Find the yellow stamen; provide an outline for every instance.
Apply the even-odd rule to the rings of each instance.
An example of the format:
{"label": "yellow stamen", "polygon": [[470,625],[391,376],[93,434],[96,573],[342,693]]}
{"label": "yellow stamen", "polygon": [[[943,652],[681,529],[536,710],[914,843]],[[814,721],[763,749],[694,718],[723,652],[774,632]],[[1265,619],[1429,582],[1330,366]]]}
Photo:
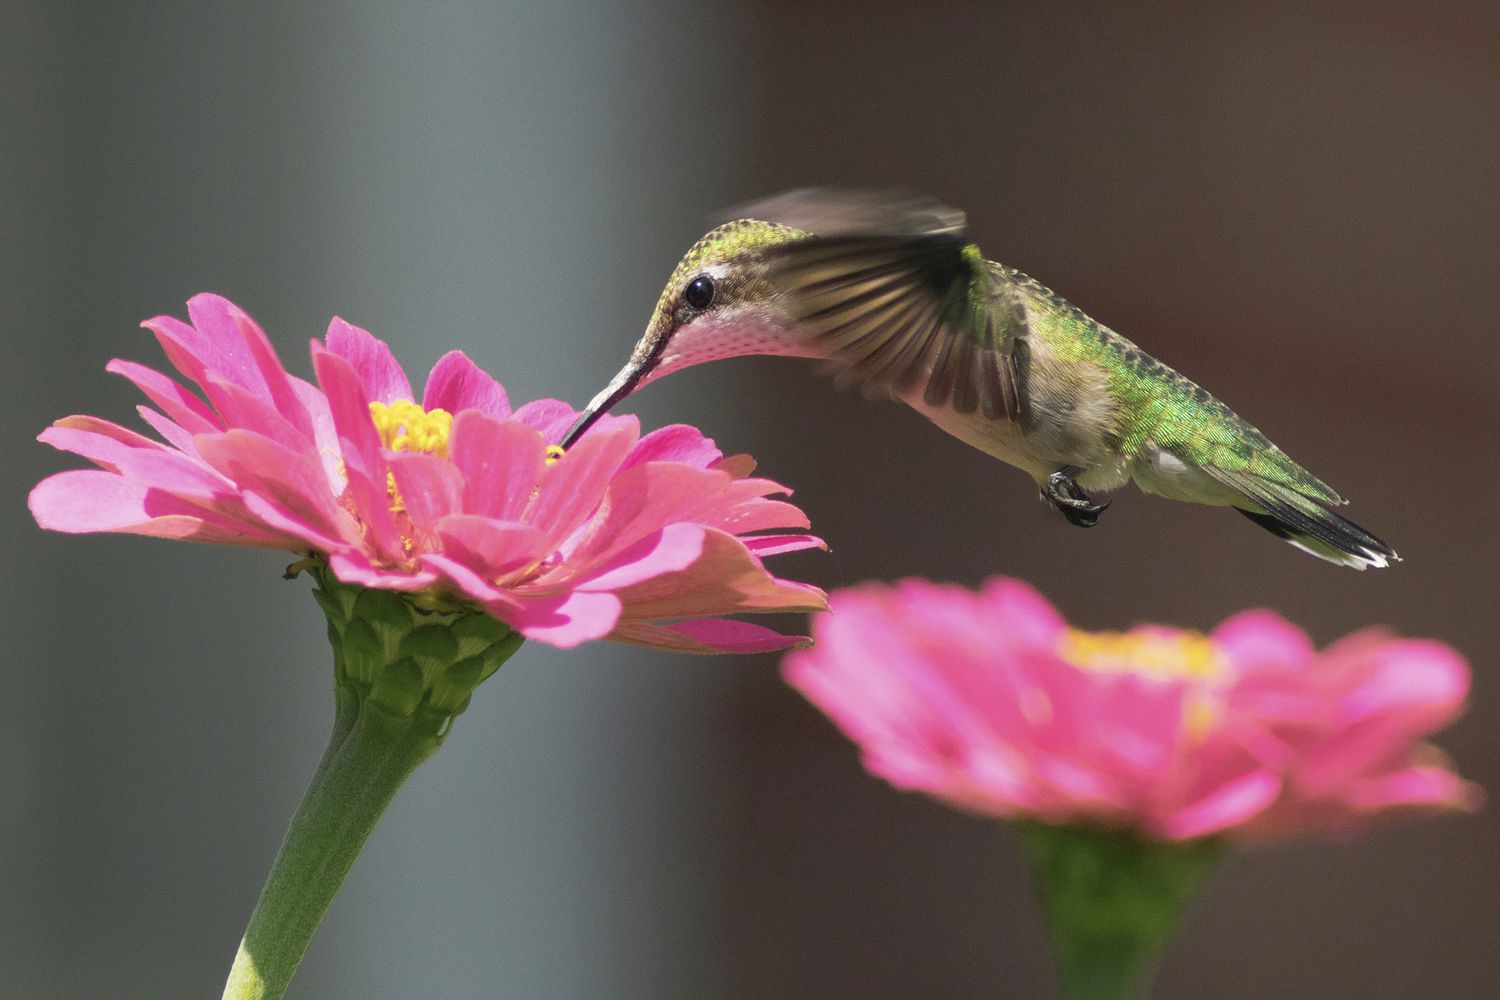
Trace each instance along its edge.
{"label": "yellow stamen", "polygon": [[1130,672],[1157,679],[1175,679],[1209,680],[1221,676],[1228,667],[1223,655],[1208,636],[1193,632],[1143,631],[1127,632],[1090,632],[1068,628],[1061,641],[1059,651],[1063,658],[1080,669],[1107,672]]}
{"label": "yellow stamen", "polygon": [[387,491],[390,502],[390,510],[394,513],[400,514],[405,511],[404,501],[400,495],[395,478],[393,473],[388,472],[386,479]]}
{"label": "yellow stamen", "polygon": [[399,400],[391,403],[371,402],[369,406],[372,419],[384,447],[394,451],[403,451],[434,455],[446,459],[453,418],[451,414],[438,407],[428,412],[412,401]]}

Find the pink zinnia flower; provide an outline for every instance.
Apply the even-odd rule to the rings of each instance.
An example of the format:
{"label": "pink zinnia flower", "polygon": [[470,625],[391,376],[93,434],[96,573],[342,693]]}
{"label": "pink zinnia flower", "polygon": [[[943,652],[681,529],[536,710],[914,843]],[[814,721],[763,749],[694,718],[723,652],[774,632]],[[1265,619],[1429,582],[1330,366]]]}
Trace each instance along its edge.
{"label": "pink zinnia flower", "polygon": [[1302,632],[1268,611],[1248,612],[1228,620],[1210,635],[1147,625],[1120,634],[1072,629],[1045,599],[1023,582],[996,578],[977,591],[914,580],[835,592],[831,612],[815,621],[816,647],[787,657],[786,677],[861,747],[867,768],[902,789],[921,790],[963,808],[1007,818],[1112,827],[1163,840],[1341,830],[1391,808],[1464,809],[1476,803],[1478,791],[1454,775],[1421,740],[1459,715],[1467,692],[1468,671],[1460,656],[1444,645],[1362,633],[1317,653]]}
{"label": "pink zinnia flower", "polygon": [[420,403],[385,343],[338,318],[311,348],[317,386],[289,374],[255,321],[223,297],[202,293],[187,305],[191,324],[164,316],[146,322],[175,368],[201,390],[201,397],[173,378],[134,362],[114,359],[107,369],[128,378],[156,405],[138,408],[161,442],[89,415],[64,418],[42,433],[40,440],[93,461],[100,469],[61,472],[38,484],[29,502],[41,527],[68,532],[121,532],[317,553],[347,583],[411,593],[417,601],[478,606],[526,636],[566,648],[598,637],[690,652],[745,652],[785,648],[801,639],[716,615],[822,609],[826,597],[814,587],[778,579],[763,568],[762,556],[819,546],[799,508],[771,496],[788,491],[770,480],[752,477],[748,456],[725,457],[696,429],[678,424],[641,437],[634,418],[607,419],[565,453],[554,445],[578,415],[565,402],[542,399],[512,410],[503,387],[456,350],[434,365]]}

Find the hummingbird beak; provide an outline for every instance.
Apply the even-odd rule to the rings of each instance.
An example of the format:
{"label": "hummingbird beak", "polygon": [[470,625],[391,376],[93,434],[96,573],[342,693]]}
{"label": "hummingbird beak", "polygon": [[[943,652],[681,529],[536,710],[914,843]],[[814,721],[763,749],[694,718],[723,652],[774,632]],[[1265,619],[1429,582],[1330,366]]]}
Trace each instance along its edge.
{"label": "hummingbird beak", "polygon": [[652,359],[637,361],[632,358],[590,402],[561,442],[561,447],[567,449],[619,401],[632,392],[651,366]]}

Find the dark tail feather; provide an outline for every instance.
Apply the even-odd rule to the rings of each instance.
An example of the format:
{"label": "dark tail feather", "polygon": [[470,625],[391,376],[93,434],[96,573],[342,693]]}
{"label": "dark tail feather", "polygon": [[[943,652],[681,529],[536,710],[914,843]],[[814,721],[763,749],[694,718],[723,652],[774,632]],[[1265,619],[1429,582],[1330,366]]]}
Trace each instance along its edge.
{"label": "dark tail feather", "polygon": [[1250,502],[1235,507],[1251,520],[1297,547],[1328,561],[1362,570],[1372,567],[1382,568],[1399,559],[1395,551],[1381,539],[1314,500],[1289,487],[1249,474],[1216,469],[1209,469],[1216,479],[1240,493]]}

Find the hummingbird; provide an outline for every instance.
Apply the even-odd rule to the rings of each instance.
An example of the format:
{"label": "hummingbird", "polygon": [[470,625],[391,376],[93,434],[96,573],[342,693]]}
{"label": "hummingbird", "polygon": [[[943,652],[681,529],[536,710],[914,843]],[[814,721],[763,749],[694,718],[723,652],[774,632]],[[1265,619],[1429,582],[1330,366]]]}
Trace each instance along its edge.
{"label": "hummingbird", "polygon": [[623,397],[666,375],[706,362],[753,354],[820,359],[841,385],[902,401],[950,435],[1031,475],[1043,499],[1076,526],[1093,527],[1108,505],[1095,497],[1133,481],[1142,491],[1175,500],[1230,507],[1296,547],[1331,562],[1362,570],[1400,559],[1389,545],[1333,510],[1348,502],[1208,392],[1023,272],[986,258],[967,235],[964,213],[920,197],[798,191],[757,204],[697,240],[677,265],[628,361],[588,405],[562,442],[565,449]]}

